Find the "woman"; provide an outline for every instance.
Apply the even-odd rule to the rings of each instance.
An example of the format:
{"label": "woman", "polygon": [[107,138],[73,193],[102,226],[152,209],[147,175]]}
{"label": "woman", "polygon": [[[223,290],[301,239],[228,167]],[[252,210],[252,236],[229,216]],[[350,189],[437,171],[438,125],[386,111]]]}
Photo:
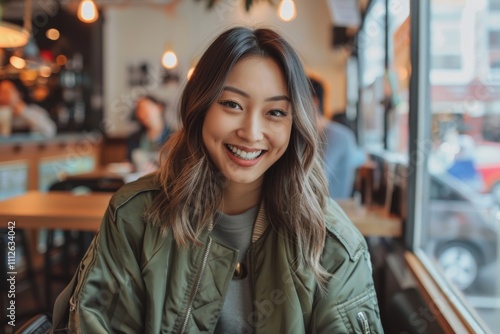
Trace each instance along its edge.
{"label": "woman", "polygon": [[27,94],[23,94],[25,89],[22,83],[18,80],[2,80],[0,83],[0,107],[6,107],[11,110],[11,130],[7,132],[28,132],[41,135],[47,137],[52,137],[56,135],[57,128],[55,123],[50,117],[48,112],[41,107],[35,104],[26,102],[27,98]]}
{"label": "woman", "polygon": [[327,188],[319,157],[315,115],[310,89],[298,56],[284,39],[270,29],[233,28],[220,35],[210,46],[200,60],[183,93],[181,105],[183,128],[167,142],[159,172],[123,187],[112,199],[99,233],[82,262],[75,282],[57,299],[54,314],[54,324],[61,327],[68,319],[64,312],[69,309],[69,329],[86,333],[114,332],[133,333],[199,333],[325,333],[382,332],[367,250],[364,240],[335,203],[327,198]]}
{"label": "woman", "polygon": [[140,127],[137,131],[128,136],[128,149],[127,156],[128,160],[135,163],[137,168],[142,172],[145,165],[153,171],[157,169],[157,165],[158,153],[161,148],[173,131],[167,124],[165,120],[165,116],[166,104],[150,95],[145,95],[138,98],[136,103],[136,107],[134,111],[134,119],[138,120]]}

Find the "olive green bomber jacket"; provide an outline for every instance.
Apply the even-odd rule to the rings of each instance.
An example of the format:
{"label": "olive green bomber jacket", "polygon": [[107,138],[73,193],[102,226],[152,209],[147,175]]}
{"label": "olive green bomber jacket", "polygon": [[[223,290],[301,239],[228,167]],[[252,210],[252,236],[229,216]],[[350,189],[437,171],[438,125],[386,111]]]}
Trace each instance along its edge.
{"label": "olive green bomber jacket", "polygon": [[[87,333],[212,333],[218,320],[225,294],[232,278],[237,259],[237,251],[218,242],[206,231],[200,236],[201,246],[192,246],[186,249],[177,247],[171,233],[163,237],[158,227],[143,221],[142,214],[152,200],[158,189],[152,177],[145,177],[124,187],[113,196],[98,233],[80,265],[74,282],[59,296],[54,308],[53,320],[56,332]],[[300,250],[283,231],[268,228],[263,210],[259,211],[257,221],[264,221],[265,231],[253,242],[248,254],[254,310],[243,322],[247,333],[383,333],[371,272],[369,257],[364,239],[335,202],[330,201],[325,212],[327,234],[322,260],[323,267],[333,274],[327,285],[327,296],[320,296],[312,272],[296,262]]]}

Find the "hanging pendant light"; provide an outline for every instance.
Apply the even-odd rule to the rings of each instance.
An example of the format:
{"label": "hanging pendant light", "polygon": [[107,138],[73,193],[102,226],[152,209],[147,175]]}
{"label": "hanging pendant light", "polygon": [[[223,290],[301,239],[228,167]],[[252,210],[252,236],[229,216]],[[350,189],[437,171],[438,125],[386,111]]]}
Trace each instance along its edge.
{"label": "hanging pendant light", "polygon": [[[30,36],[31,30],[31,0],[25,0],[25,5],[24,26],[22,27],[4,21],[0,21],[0,48],[14,48],[21,47],[27,44]],[[1,18],[1,12],[2,8],[0,4],[0,20]]]}
{"label": "hanging pendant light", "polygon": [[295,4],[293,0],[281,0],[281,1],[278,7],[278,14],[281,20],[288,22],[294,20],[296,16],[296,9]]}
{"label": "hanging pendant light", "polygon": [[26,67],[26,63],[27,64],[25,59],[17,55],[12,55],[9,60],[9,63],[14,67],[17,69],[23,69]]}
{"label": "hanging pendant light", "polygon": [[79,5],[77,15],[80,20],[85,23],[91,23],[95,22],[98,18],[99,16],[97,8],[93,0],[81,0],[80,4]]}
{"label": "hanging pendant light", "polygon": [[165,51],[162,56],[162,65],[167,69],[172,69],[176,67],[178,63],[178,59],[174,51],[170,48],[166,48]]}
{"label": "hanging pendant light", "polygon": [[23,28],[13,24],[7,22],[1,21],[0,24],[0,48],[14,48],[21,47],[27,44],[29,37],[29,33]]}

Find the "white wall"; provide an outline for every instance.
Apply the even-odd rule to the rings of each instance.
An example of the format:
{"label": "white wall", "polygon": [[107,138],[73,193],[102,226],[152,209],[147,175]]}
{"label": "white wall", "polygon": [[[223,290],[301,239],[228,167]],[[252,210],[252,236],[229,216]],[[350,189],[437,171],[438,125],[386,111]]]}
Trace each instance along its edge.
{"label": "white wall", "polygon": [[128,84],[127,65],[143,60],[159,68],[161,56],[167,43],[173,47],[179,59],[178,71],[184,81],[187,70],[199,58],[206,47],[219,33],[234,25],[266,26],[278,29],[294,46],[302,58],[307,72],[325,81],[327,90],[326,109],[328,113],[345,108],[345,52],[334,50],[331,45],[332,25],[326,1],[320,0],[309,1],[303,0],[296,0],[298,15],[294,21],[287,23],[281,21],[277,18],[276,7],[264,1],[255,3],[249,13],[245,12],[243,0],[220,0],[216,6],[210,10],[206,10],[206,1],[183,0],[172,10],[167,11],[165,7],[132,5],[117,7],[109,7],[104,10],[104,114],[109,126],[107,131],[111,135],[120,135],[127,131],[128,118],[133,102],[137,96],[147,91],[167,100],[173,105],[178,99],[181,88],[171,84],[166,86],[159,85],[156,78],[152,86],[131,88]]}

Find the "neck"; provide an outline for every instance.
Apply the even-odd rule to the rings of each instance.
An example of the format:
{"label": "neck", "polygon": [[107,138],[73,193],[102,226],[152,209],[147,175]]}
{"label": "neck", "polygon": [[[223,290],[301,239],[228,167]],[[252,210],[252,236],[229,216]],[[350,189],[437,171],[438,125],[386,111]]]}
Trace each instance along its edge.
{"label": "neck", "polygon": [[223,195],[223,199],[221,207],[222,212],[229,215],[233,215],[242,213],[259,204],[261,199],[261,195],[262,179],[260,179],[251,184],[242,184],[230,183],[224,188]]}

